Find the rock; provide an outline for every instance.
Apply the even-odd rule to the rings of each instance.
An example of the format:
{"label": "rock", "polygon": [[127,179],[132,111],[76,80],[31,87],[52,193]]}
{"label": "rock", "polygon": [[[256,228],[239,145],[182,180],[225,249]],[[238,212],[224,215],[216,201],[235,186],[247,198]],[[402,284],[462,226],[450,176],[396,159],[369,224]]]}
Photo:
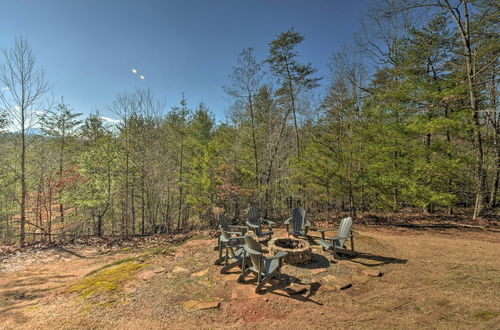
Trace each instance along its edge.
{"label": "rock", "polygon": [[220,300],[215,300],[213,301],[209,301],[203,302],[197,305],[196,306],[197,309],[205,309],[218,308],[220,304]]}
{"label": "rock", "polygon": [[368,277],[361,274],[356,274],[352,276],[353,281],[357,283],[365,283],[370,280]]}
{"label": "rock", "polygon": [[204,269],[206,270],[202,270],[198,272],[191,274],[191,277],[200,277],[205,275],[208,274],[208,269]]}
{"label": "rock", "polygon": [[256,293],[255,292],[255,286],[253,285],[237,285],[233,290],[231,295],[231,299],[239,300],[250,299],[260,298],[262,296]]}
{"label": "rock", "polygon": [[204,280],[197,282],[205,286],[206,287],[210,287],[213,285],[209,282],[211,281]]}
{"label": "rock", "polygon": [[189,301],[184,302],[183,306],[185,311],[191,312],[192,311],[207,309],[218,308],[220,304],[221,300],[201,301],[191,300],[187,300]]}
{"label": "rock", "polygon": [[155,267],[153,270],[153,272],[156,274],[163,273],[167,270],[166,269],[165,267]]}
{"label": "rock", "polygon": [[320,268],[318,269],[314,269],[310,272],[314,275],[328,271],[327,270],[327,268]]}
{"label": "rock", "polygon": [[177,266],[173,269],[172,273],[181,273],[188,272],[188,270],[184,268]]}
{"label": "rock", "polygon": [[375,277],[378,277],[382,275],[381,269],[379,268],[368,268],[370,269],[365,269],[362,271],[364,275]]}
{"label": "rock", "polygon": [[211,295],[211,296],[215,298],[219,298],[221,299],[225,298],[226,294],[226,290],[224,288],[220,287],[218,288],[216,288]]}
{"label": "rock", "polygon": [[323,279],[323,284],[320,289],[327,291],[331,291],[335,290],[337,291],[342,290],[348,288],[352,286],[352,283],[346,279],[343,279],[336,276],[328,276]]}
{"label": "rock", "polygon": [[308,291],[308,286],[306,285],[293,283],[290,287],[285,288],[285,292],[289,295],[295,295],[304,293]]}
{"label": "rock", "polygon": [[138,273],[137,277],[142,280],[146,281],[151,279],[155,274],[152,270],[148,270]]}
{"label": "rock", "polygon": [[338,291],[346,289],[352,286],[353,285],[349,282],[344,282],[346,283],[333,283],[323,284],[320,288],[324,291]]}

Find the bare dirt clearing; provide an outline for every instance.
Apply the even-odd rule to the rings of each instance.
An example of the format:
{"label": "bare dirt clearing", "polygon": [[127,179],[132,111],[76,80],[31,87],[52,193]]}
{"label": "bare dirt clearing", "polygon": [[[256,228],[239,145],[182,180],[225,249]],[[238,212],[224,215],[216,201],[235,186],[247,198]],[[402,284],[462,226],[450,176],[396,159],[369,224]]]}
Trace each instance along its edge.
{"label": "bare dirt clearing", "polygon": [[[12,258],[8,259],[9,269],[0,274],[0,329],[34,329],[115,328],[132,329],[155,328],[251,328],[274,327],[331,328],[335,326],[353,328],[473,328],[500,329],[500,234],[486,231],[442,230],[416,230],[357,226],[356,249],[362,253],[354,259],[342,260],[336,264],[330,263],[331,257],[313,245],[313,262],[299,267],[286,265],[283,269],[289,282],[298,282],[286,289],[276,281],[265,295],[254,294],[254,283],[237,284],[236,274],[222,275],[213,263],[216,258],[215,239],[195,239],[182,244],[156,244],[148,247],[118,249],[105,253],[89,248],[76,251],[61,252],[48,263],[21,267]],[[341,284],[352,284],[347,289],[338,290]],[[381,277],[368,276],[382,273]]]}

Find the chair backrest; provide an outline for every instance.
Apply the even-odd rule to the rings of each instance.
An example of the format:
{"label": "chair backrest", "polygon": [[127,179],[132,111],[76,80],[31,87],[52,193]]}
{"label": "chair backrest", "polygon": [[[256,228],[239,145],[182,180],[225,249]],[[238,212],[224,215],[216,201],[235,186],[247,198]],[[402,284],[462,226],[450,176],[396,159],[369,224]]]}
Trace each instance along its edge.
{"label": "chair backrest", "polygon": [[224,214],[219,214],[218,216],[219,226],[221,230],[229,231],[229,228],[227,218]]}
{"label": "chair backrest", "polygon": [[[351,217],[347,217],[347,218],[342,219],[339,228],[338,233],[338,237],[345,237],[349,235],[351,231],[352,225],[352,219]],[[345,242],[345,239],[340,239],[339,242],[340,246],[343,246]]]}
{"label": "chair backrest", "polygon": [[[260,243],[256,240],[254,238],[252,235],[245,235],[244,237],[245,245],[249,248],[258,252],[262,252],[262,248]],[[262,255],[260,254],[252,254],[251,252],[247,252],[249,253],[251,262],[253,266],[257,271],[261,271],[261,261]]]}
{"label": "chair backrest", "polygon": [[260,219],[259,210],[256,208],[252,207],[250,208],[249,208],[246,215],[249,223],[253,224],[254,225],[259,225],[260,227]]}
{"label": "chair backrest", "polygon": [[219,229],[222,237],[226,238],[224,239],[229,239],[230,237],[230,236],[227,232],[229,231],[229,227],[228,223],[227,218],[225,215],[221,214],[218,215],[219,225]]}
{"label": "chair backrest", "polygon": [[302,207],[297,207],[292,210],[292,218],[293,228],[295,232],[305,231],[305,211]]}

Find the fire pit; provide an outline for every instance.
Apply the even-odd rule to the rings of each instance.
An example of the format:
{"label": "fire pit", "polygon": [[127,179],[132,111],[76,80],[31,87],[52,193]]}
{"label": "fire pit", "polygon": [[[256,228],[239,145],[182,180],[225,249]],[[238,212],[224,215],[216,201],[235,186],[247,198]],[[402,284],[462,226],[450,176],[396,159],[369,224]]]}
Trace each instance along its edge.
{"label": "fire pit", "polygon": [[311,258],[311,250],[309,242],[301,239],[293,238],[274,238],[268,242],[269,252],[273,255],[281,251],[287,252],[287,256],[284,258],[284,262],[290,264],[300,264],[309,262]]}

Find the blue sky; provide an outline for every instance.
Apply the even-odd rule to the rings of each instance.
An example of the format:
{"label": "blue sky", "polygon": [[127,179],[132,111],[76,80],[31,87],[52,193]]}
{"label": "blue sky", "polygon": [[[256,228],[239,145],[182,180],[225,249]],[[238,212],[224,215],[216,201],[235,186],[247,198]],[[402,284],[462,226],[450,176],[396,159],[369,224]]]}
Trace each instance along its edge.
{"label": "blue sky", "polygon": [[[275,36],[291,27],[305,35],[305,40],[298,50],[302,61],[311,62],[321,76],[328,77],[327,65],[331,54],[352,43],[353,33],[359,30],[361,19],[366,12],[371,0],[314,0],[304,1],[282,0],[180,0],[176,1],[146,0],[3,0],[0,12],[0,48],[12,47],[16,35],[26,37],[31,44],[38,62],[43,68],[56,96],[62,96],[78,112],[88,113],[98,109],[106,116],[113,117],[106,109],[118,93],[132,90],[136,87],[148,87],[165,100],[168,107],[177,104],[183,92],[192,108],[202,100],[221,121],[230,103],[222,88],[229,83],[228,77],[242,48],[253,47],[258,58],[265,59],[269,43]],[[136,69],[146,78],[141,80],[130,71]]]}

